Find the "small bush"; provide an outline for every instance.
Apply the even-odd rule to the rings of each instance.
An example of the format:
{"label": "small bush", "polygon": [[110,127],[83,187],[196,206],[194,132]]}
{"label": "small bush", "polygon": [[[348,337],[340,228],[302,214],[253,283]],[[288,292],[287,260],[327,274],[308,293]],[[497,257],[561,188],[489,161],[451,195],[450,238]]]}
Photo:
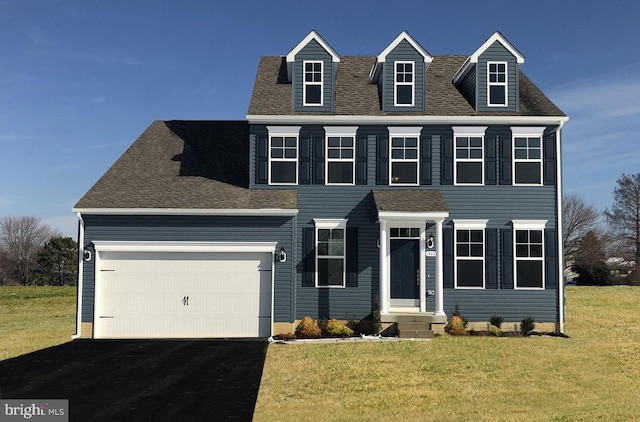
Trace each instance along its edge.
{"label": "small bush", "polygon": [[358,334],[363,332],[363,326],[362,321],[354,319],[349,319],[346,323],[345,325],[352,330],[353,330],[354,334]]}
{"label": "small bush", "polygon": [[293,333],[289,332],[290,333],[285,333],[277,334],[273,336],[274,340],[293,340],[295,337]]}
{"label": "small bush", "polygon": [[354,331],[350,328],[335,319],[328,320],[326,327],[326,334],[330,336],[354,336]]}
{"label": "small bush", "polygon": [[500,329],[503,322],[504,321],[502,317],[495,315],[493,315],[490,319],[490,324]]}
{"label": "small bush", "polygon": [[468,325],[468,322],[466,318],[460,314],[459,305],[456,301],[456,303],[454,307],[453,316],[461,318],[463,322],[463,323],[465,330]]}
{"label": "small bush", "polygon": [[502,330],[497,326],[492,324],[490,327],[490,333],[495,336],[497,337],[501,337],[502,335]]}
{"label": "small bush", "polygon": [[445,326],[445,332],[451,335],[467,335],[469,334],[466,328],[466,323],[463,318],[458,315],[454,315],[447,323]]}
{"label": "small bush", "polygon": [[318,325],[317,321],[306,315],[301,321],[296,328],[295,333],[296,337],[303,338],[316,338],[321,336],[322,332]]}
{"label": "small bush", "polygon": [[529,335],[535,328],[535,322],[533,318],[529,316],[529,317],[524,318],[521,322],[520,327],[520,331],[521,331],[523,335]]}

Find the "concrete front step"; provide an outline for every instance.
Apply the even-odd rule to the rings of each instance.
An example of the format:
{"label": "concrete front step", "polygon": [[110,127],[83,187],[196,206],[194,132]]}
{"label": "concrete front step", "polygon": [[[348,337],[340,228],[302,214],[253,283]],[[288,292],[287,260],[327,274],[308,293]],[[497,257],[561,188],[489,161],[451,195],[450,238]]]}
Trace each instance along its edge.
{"label": "concrete front step", "polygon": [[434,331],[426,329],[416,330],[408,329],[398,327],[398,338],[434,338]]}

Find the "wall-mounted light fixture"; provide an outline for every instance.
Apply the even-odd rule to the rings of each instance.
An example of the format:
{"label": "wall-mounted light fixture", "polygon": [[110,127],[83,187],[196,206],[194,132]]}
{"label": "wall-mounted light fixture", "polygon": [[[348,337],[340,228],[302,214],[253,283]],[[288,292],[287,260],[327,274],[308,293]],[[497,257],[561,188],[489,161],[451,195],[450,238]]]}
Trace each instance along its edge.
{"label": "wall-mounted light fixture", "polygon": [[432,249],[434,246],[434,238],[433,234],[429,234],[428,238],[427,239],[427,248],[428,248]]}
{"label": "wall-mounted light fixture", "polygon": [[284,248],[285,247],[281,247],[280,251],[278,255],[278,258],[279,262],[283,263],[286,262],[287,257],[286,252]]}
{"label": "wall-mounted light fixture", "polygon": [[92,257],[92,253],[90,249],[89,248],[85,248],[83,251],[83,257],[84,261],[91,261]]}

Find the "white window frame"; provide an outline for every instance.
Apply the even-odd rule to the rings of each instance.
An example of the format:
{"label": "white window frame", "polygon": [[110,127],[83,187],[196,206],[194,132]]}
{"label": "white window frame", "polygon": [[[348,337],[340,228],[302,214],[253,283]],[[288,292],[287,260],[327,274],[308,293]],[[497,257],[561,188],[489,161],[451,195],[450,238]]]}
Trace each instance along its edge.
{"label": "white window frame", "polygon": [[[454,288],[459,289],[464,289],[479,290],[486,289],[486,226],[489,220],[462,220],[457,219],[453,220],[454,226]],[[482,230],[482,257],[471,257],[473,256],[458,257],[457,250],[458,243],[457,232],[460,230]],[[469,261],[474,260],[482,261],[482,286],[458,286],[458,260]]]}
{"label": "white window frame", "polygon": [[[411,107],[415,106],[415,83],[416,69],[416,65],[414,61],[393,61],[394,71],[394,106],[401,107]],[[397,64],[404,64],[402,65],[411,64],[412,66],[412,80],[410,83],[406,82],[397,82],[398,69]],[[397,93],[399,85],[406,86],[411,86],[412,96],[410,104],[398,103],[398,97]],[[406,71],[401,73],[406,74]]]}
{"label": "white window frame", "polygon": [[[454,160],[453,167],[454,185],[467,186],[483,186],[485,183],[485,134],[487,126],[478,127],[454,126],[453,128],[453,156]],[[468,138],[475,137],[481,137],[482,141],[481,152],[483,157],[479,158],[469,158],[463,159],[457,158],[457,153],[456,146],[458,137],[464,137]],[[481,163],[481,181],[478,183],[466,183],[458,182],[457,169],[457,163],[470,163],[477,162]]]}
{"label": "white window frame", "polygon": [[[268,148],[267,152],[268,156],[268,185],[298,185],[299,173],[298,169],[299,145],[299,133],[302,126],[267,126],[268,134]],[[296,158],[272,158],[271,156],[272,138],[276,137],[296,137]],[[295,182],[291,183],[272,182],[272,162],[295,162]],[[282,142],[286,142],[284,138]]]}
{"label": "white window frame", "polygon": [[[356,172],[355,171],[355,157],[357,152],[356,147],[356,135],[358,127],[348,127],[324,126],[325,134],[325,185],[341,185],[346,186],[351,185],[355,185]],[[344,138],[349,137],[353,138],[352,157],[351,159],[343,158],[329,158],[329,137],[337,137]],[[352,183],[329,183],[329,163],[351,163],[352,171]],[[344,148],[340,147],[341,151]]]}
{"label": "white window frame", "polygon": [[[388,178],[390,186],[419,186],[420,182],[420,134],[423,127],[388,127],[389,135],[389,145],[388,153],[389,161]],[[392,156],[393,146],[393,138],[417,138],[417,153],[415,159],[408,159],[404,158],[400,159],[394,159]],[[393,162],[404,163],[415,163],[416,169],[416,183],[393,183],[392,173],[393,175]]]}
{"label": "white window frame", "polygon": [[[324,74],[324,62],[316,60],[310,60],[306,61],[303,61],[303,70],[302,74],[303,88],[303,106],[314,106],[319,107],[323,106],[324,92],[323,88]],[[306,73],[307,75],[306,66],[308,64],[317,64],[320,63],[320,82],[313,81],[309,82],[306,81]],[[320,86],[320,103],[308,103],[306,96],[306,88],[311,85],[314,86]],[[316,72],[312,70],[312,74]]]}
{"label": "white window frame", "polygon": [[[314,219],[315,230],[314,237],[315,269],[314,280],[316,288],[346,288],[346,274],[347,270],[346,266],[347,244],[347,219]],[[319,230],[334,230],[338,229],[343,230],[343,256],[333,256],[329,255],[325,256],[319,256],[318,251],[318,242],[319,238],[318,234]],[[319,259],[338,259],[342,258],[343,264],[342,285],[319,285]]]}
{"label": "white window frame", "polygon": [[[487,107],[508,107],[508,62],[504,61],[487,61]],[[492,64],[499,65],[504,63],[505,69],[505,82],[490,82],[490,67]],[[505,94],[505,99],[504,104],[498,103],[491,103],[491,98],[490,91],[492,86],[504,86]]]}
{"label": "white window frame", "polygon": [[[548,220],[512,220],[513,242],[513,269],[514,289],[519,290],[545,290],[546,286],[545,271],[545,253],[546,249],[545,240],[545,227]],[[516,232],[519,230],[528,230],[526,231],[536,230],[542,232],[542,252],[541,257],[518,257],[516,251]],[[518,261],[540,261],[542,266],[541,273],[541,287],[519,287],[517,277],[517,265]]]}
{"label": "white window frame", "polygon": [[[512,184],[520,186],[539,186],[543,184],[543,144],[545,127],[511,127],[512,135]],[[540,159],[517,159],[515,154],[516,148],[515,138],[539,138],[540,142]],[[538,183],[516,183],[516,163],[538,163],[540,170],[540,179]]]}

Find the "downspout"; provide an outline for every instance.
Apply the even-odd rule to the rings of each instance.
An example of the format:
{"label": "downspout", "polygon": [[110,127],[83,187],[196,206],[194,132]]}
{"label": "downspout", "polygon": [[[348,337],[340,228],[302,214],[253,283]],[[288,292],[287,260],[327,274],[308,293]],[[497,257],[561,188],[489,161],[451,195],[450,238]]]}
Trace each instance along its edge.
{"label": "downspout", "polygon": [[72,341],[81,337],[81,332],[82,299],[83,281],[84,253],[84,222],[80,212],[76,212],[78,220],[78,252],[77,250],[78,258],[78,271],[77,275],[78,279],[77,284],[77,307],[76,328],[76,332],[71,337]]}
{"label": "downspout", "polygon": [[566,296],[564,278],[564,264],[563,235],[562,194],[563,196],[562,185],[562,158],[561,135],[561,131],[564,125],[565,120],[560,120],[558,128],[556,132],[557,170],[557,214],[558,218],[557,222],[558,254],[558,264],[559,312],[559,322],[558,331],[564,334],[565,304]]}

